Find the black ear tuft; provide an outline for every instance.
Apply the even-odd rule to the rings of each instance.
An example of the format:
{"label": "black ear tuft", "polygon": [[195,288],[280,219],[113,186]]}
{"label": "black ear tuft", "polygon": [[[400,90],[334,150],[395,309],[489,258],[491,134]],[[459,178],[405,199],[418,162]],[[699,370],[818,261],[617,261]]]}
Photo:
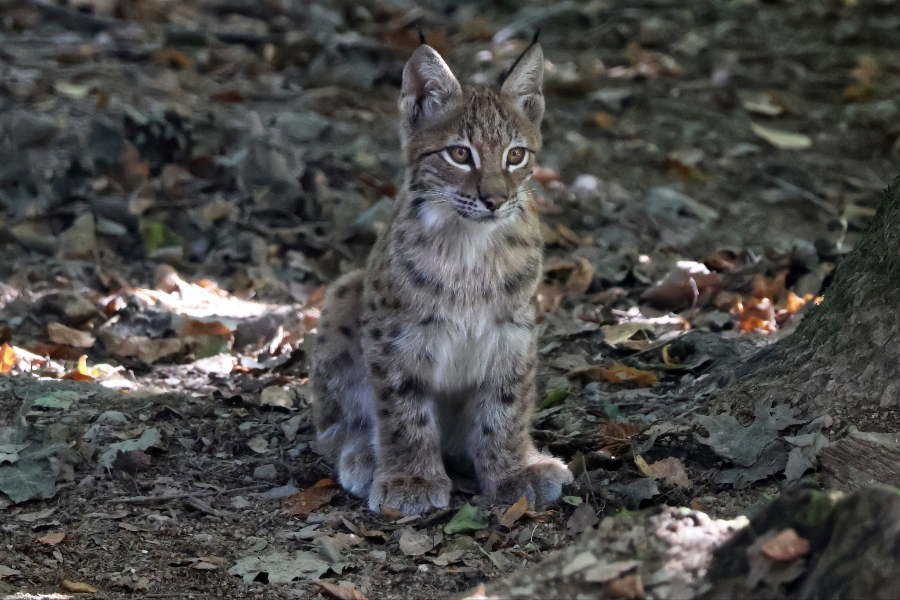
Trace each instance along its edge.
{"label": "black ear tuft", "polygon": [[420,44],[425,45],[427,44],[425,37],[418,23],[415,25],[419,35]]}
{"label": "black ear tuft", "polygon": [[540,28],[538,28],[535,33],[531,42],[527,48],[521,53],[507,71],[500,74],[498,78],[498,85],[502,86],[512,72],[531,48],[537,44],[540,32]]}

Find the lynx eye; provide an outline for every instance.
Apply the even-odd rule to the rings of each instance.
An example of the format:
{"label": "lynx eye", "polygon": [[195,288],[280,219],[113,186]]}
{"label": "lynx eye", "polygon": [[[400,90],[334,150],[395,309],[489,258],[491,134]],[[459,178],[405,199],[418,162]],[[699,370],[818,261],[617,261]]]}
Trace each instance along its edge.
{"label": "lynx eye", "polygon": [[516,147],[510,149],[507,154],[507,164],[511,166],[519,165],[524,159],[526,155],[526,149],[521,147]]}
{"label": "lynx eye", "polygon": [[448,153],[453,161],[459,164],[467,164],[471,158],[471,150],[464,146],[453,146],[448,149]]}

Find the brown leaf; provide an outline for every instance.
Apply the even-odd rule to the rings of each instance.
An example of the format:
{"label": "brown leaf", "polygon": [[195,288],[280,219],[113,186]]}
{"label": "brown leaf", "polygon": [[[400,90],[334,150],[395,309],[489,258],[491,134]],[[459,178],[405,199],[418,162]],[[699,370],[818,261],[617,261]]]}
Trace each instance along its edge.
{"label": "brown leaf", "polygon": [[639,575],[629,575],[609,582],[606,586],[606,590],[609,595],[614,598],[622,598],[631,600],[645,597],[645,592]]}
{"label": "brown leaf", "polygon": [[662,479],[667,483],[684,488],[692,487],[692,482],[688,477],[683,465],[679,459],[674,457],[668,457],[668,458],[657,461],[649,465],[648,468],[651,477]]}
{"label": "brown leaf", "polygon": [[67,539],[67,534],[63,532],[56,532],[40,537],[37,541],[42,544],[53,546],[57,545]]}
{"label": "brown leaf", "polygon": [[138,188],[149,175],[149,164],[141,159],[139,152],[134,146],[129,145],[120,158],[122,168],[119,181],[126,191],[132,191]]}
{"label": "brown leaf", "polygon": [[627,45],[625,52],[625,57],[631,64],[637,74],[644,77],[655,78],[659,76],[671,76],[676,77],[680,75],[680,67],[674,59],[662,53],[650,51],[642,49],[637,42],[633,41]]}
{"label": "brown leaf", "polygon": [[153,55],[153,60],[158,64],[178,69],[186,69],[192,67],[194,61],[190,56],[183,52],[174,48],[167,47],[157,50]]}
{"label": "brown leaf", "polygon": [[228,90],[223,92],[215,93],[210,95],[210,100],[222,103],[242,103],[245,99],[241,93],[235,90]]}
{"label": "brown leaf", "polygon": [[754,276],[753,285],[753,298],[762,299],[766,298],[774,302],[779,296],[785,288],[785,280],[789,270],[784,270],[776,276],[771,278],[759,273]]}
{"label": "brown leaf", "polygon": [[9,344],[5,343],[0,348],[0,374],[6,374],[10,373],[13,367],[17,364],[17,360],[15,352]]}
{"label": "brown leaf", "polygon": [[591,118],[591,122],[598,127],[606,131],[610,130],[615,122],[615,118],[612,114],[604,112],[600,112],[594,114]]}
{"label": "brown leaf", "polygon": [[346,582],[341,582],[337,584],[322,580],[316,580],[314,583],[324,591],[333,596],[342,600],[367,600],[365,597],[354,584]]}
{"label": "brown leaf", "polygon": [[541,282],[538,287],[535,297],[535,302],[537,305],[537,311],[539,316],[545,313],[554,313],[560,306],[564,297],[562,286],[557,281],[550,283]]}
{"label": "brown leaf", "polygon": [[369,530],[364,523],[361,522],[359,528],[359,532],[363,537],[370,538],[379,538],[384,541],[387,541],[388,537],[387,533],[383,531],[379,530]]}
{"label": "brown leaf", "polygon": [[775,537],[764,544],[761,548],[762,553],[772,559],[781,562],[788,562],[805,555],[809,553],[810,547],[809,541],[799,536],[794,529],[790,528],[784,530]]}
{"label": "brown leaf", "polygon": [[285,501],[291,501],[291,505],[288,509],[289,515],[307,515],[318,508],[330,502],[332,498],[338,494],[341,487],[330,479],[322,479],[309,488],[288,497]]}
{"label": "brown leaf", "polygon": [[93,594],[98,592],[98,590],[92,586],[88,584],[80,582],[74,582],[66,580],[62,580],[60,584],[62,588],[74,593],[78,593]]}
{"label": "brown leaf", "polygon": [[51,358],[57,360],[78,360],[82,354],[82,351],[69,345],[63,345],[39,343],[24,347],[29,351],[37,355]]}
{"label": "brown leaf", "polygon": [[52,341],[58,344],[63,344],[80,348],[91,348],[95,343],[97,339],[86,332],[68,327],[59,323],[48,323],[47,330],[48,335]]}
{"label": "brown leaf", "polygon": [[609,452],[614,452],[621,448],[627,447],[631,443],[631,439],[641,431],[639,428],[627,423],[607,423],[600,429],[599,440],[600,447]]}
{"label": "brown leaf", "polygon": [[582,294],[586,293],[590,286],[593,279],[594,269],[590,262],[585,257],[577,257],[577,265],[568,278],[565,285],[567,291],[577,294]]}
{"label": "brown leaf", "polygon": [[634,383],[641,388],[649,387],[656,384],[658,381],[657,377],[650,372],[617,363],[607,369],[603,368],[599,370],[603,377],[609,381],[615,383]]}
{"label": "brown leaf", "polygon": [[500,519],[500,525],[509,528],[521,517],[523,516],[528,509],[528,503],[526,497],[523,495],[517,502],[510,506]]}

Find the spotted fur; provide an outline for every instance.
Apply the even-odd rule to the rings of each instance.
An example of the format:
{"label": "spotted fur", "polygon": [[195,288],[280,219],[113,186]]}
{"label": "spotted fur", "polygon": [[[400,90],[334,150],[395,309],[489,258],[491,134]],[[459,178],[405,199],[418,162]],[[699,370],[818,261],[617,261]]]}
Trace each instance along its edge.
{"label": "spotted fur", "polygon": [[[373,249],[365,269],[349,273],[333,284],[326,298],[311,377],[315,398],[315,416],[320,450],[337,465],[340,483],[355,495],[368,496],[370,508],[412,514],[449,504],[450,485],[442,456],[471,462],[485,494],[506,502],[525,496],[531,504],[554,500],[572,476],[563,463],[536,450],[528,432],[535,399],[536,358],[533,297],[542,271],[542,244],[538,219],[528,185],[534,158],[541,145],[543,53],[534,43],[515,65],[500,89],[485,87],[462,88],[440,56],[429,46],[421,45],[405,67],[400,102],[401,138],[408,166],[391,221]],[[510,151],[524,148],[524,160],[512,165]]]}

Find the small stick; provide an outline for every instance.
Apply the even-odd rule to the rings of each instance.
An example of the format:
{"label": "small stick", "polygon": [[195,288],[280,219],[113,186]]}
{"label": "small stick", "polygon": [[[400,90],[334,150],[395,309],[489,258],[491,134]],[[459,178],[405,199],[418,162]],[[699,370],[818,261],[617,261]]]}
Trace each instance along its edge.
{"label": "small stick", "polygon": [[452,513],[455,509],[449,508],[439,510],[421,519],[400,524],[394,524],[378,527],[378,530],[386,532],[393,531],[401,528],[408,524],[417,526],[427,525],[444,517]]}
{"label": "small stick", "polygon": [[219,494],[227,495],[245,491],[252,491],[271,487],[271,484],[255,484],[255,485],[240,487],[222,491],[214,490],[203,492],[193,492],[163,495],[157,496],[138,496],[125,498],[111,499],[108,503],[137,504],[151,504],[173,500],[211,496]]}
{"label": "small stick", "polygon": [[766,174],[762,174],[765,178],[784,190],[796,194],[810,202],[828,213],[832,215],[838,215],[839,211],[835,208],[811,192],[793,184],[781,178]]}

